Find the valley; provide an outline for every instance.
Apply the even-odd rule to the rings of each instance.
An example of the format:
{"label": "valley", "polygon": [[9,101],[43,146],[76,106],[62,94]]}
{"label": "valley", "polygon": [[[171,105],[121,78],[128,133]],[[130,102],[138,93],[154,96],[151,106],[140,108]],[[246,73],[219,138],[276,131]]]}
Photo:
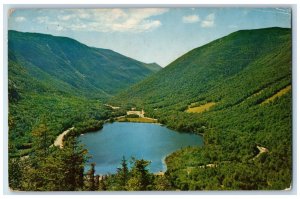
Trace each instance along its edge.
{"label": "valley", "polygon": [[[292,185],[292,53],[291,29],[274,27],[249,30],[240,30],[189,51],[163,68],[155,64],[146,64],[110,50],[89,47],[69,38],[48,35],[10,31],[9,36],[8,92],[9,102],[9,160],[10,187],[16,190],[66,190],[70,191],[123,190],[283,190]],[[78,140],[85,142],[89,149],[79,144]],[[162,170],[161,159],[164,159],[166,168]],[[165,175],[154,175],[162,171]],[[29,157],[24,160],[19,160],[24,156]],[[201,137],[202,142],[196,140]]]}

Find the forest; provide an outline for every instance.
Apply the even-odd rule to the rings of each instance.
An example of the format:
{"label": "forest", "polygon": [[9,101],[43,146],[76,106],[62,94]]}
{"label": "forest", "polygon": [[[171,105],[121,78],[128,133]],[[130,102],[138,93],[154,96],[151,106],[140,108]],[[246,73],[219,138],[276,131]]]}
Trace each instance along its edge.
{"label": "forest", "polygon": [[[236,32],[193,50],[184,55],[156,74],[151,76],[122,92],[110,100],[116,104],[132,104],[144,109],[148,117],[157,118],[159,122],[172,129],[184,132],[192,132],[203,135],[205,143],[203,147],[182,149],[171,154],[166,158],[167,168],[165,175],[171,183],[173,188],[181,190],[282,190],[290,187],[292,182],[292,103],[291,30],[280,28],[267,28],[254,30],[244,30]],[[205,111],[192,114],[187,111],[189,107],[200,107],[209,104],[215,104]],[[266,151],[260,152],[261,147]]]}
{"label": "forest", "polygon": [[[109,97],[97,97],[78,92],[71,87],[60,88],[48,81],[32,78],[25,66],[33,67],[22,59],[17,59],[12,50],[9,54],[11,58],[9,62],[9,187],[14,190],[35,191],[102,191],[199,190],[283,190],[292,187],[292,55],[291,30],[283,28],[268,28],[264,29],[238,31],[188,52],[164,68],[155,73]],[[91,163],[89,171],[83,170],[90,156],[76,138],[80,134],[100,129],[105,122],[112,122],[116,117],[124,115],[132,107],[145,110],[146,117],[156,118],[163,125],[181,132],[190,132],[203,135],[205,144],[201,147],[187,147],[168,155],[166,159],[167,171],[162,174],[149,173],[148,167],[151,161],[142,159],[122,159],[115,173],[101,176],[95,173],[95,164]],[[57,135],[72,127],[76,127],[64,137],[64,147],[60,148],[52,145]],[[200,112],[188,112],[188,107],[200,107],[208,104],[214,104],[209,109],[205,109]],[[121,109],[113,109],[104,105],[106,102]],[[127,118],[134,119],[135,115]]]}

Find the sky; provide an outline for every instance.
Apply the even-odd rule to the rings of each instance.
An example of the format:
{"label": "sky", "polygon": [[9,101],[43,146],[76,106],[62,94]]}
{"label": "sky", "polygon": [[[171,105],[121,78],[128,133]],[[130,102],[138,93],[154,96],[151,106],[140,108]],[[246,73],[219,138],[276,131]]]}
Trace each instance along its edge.
{"label": "sky", "polygon": [[24,9],[10,10],[8,21],[8,29],[26,32],[33,32],[49,34],[57,36],[66,36],[74,39],[89,46],[100,48],[110,49],[129,57],[147,63],[151,63],[155,62],[164,67],[182,55],[191,50],[224,36],[241,29],[253,29],[271,27],[291,27],[291,9],[282,7],[274,8],[241,8],[237,7],[233,8],[227,7],[199,7],[197,8],[137,8],[133,9],[127,8],[99,9]]}

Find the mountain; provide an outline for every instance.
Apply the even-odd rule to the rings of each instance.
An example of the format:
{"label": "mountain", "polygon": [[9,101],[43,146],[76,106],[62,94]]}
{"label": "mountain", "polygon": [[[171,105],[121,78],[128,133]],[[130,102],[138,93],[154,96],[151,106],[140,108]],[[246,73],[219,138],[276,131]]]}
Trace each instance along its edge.
{"label": "mountain", "polygon": [[92,97],[107,97],[115,94],[119,91],[141,80],[147,76],[161,69],[157,64],[146,64],[122,55],[111,50],[89,47],[70,38],[64,37],[58,37],[44,34],[19,32],[10,30],[8,34],[9,70],[9,78],[12,85],[23,86],[32,91],[55,91],[64,93],[68,93],[72,95],[82,95]]}
{"label": "mountain", "polygon": [[160,123],[179,131],[190,132],[203,135],[205,144],[203,147],[191,147],[180,150],[166,157],[167,171],[165,175],[172,183],[175,189],[186,190],[260,190],[264,189],[275,190],[281,190],[291,186],[292,176],[292,81],[292,44],[291,29],[274,27],[254,30],[241,30],[192,50],[183,55],[155,74],[138,83],[111,99],[111,104],[117,106],[144,108],[147,117],[157,118]]}
{"label": "mountain", "polygon": [[[281,57],[284,50],[290,51],[290,30],[282,28],[266,28],[268,29],[248,30],[241,30],[202,46],[191,51],[180,57],[156,74],[135,85],[127,91],[123,92],[119,97],[121,99],[128,99],[132,102],[147,104],[154,108],[179,105],[187,105],[193,102],[201,101],[203,99],[215,101],[219,101],[219,106],[232,104],[241,100],[274,81],[281,79],[288,78],[291,72],[291,68],[285,66],[290,63],[290,58],[288,54]],[[275,60],[280,58],[280,62]],[[255,79],[260,81],[252,81]]]}
{"label": "mountain", "polygon": [[[124,115],[129,108],[144,109],[146,117],[156,118],[162,124],[170,128],[203,136],[205,144],[201,147],[191,147],[183,148],[169,155],[165,159],[167,170],[162,177],[163,181],[174,190],[283,190],[293,186],[292,181],[293,150],[292,143],[292,42],[291,29],[283,28],[267,28],[252,30],[240,30],[188,52],[161,70],[155,63],[146,65],[108,50],[91,48],[67,38],[28,33],[9,32],[9,65],[8,70],[9,102],[9,156],[13,158],[33,154],[35,149],[47,151],[54,149],[49,147],[60,133],[74,126],[77,135],[101,128],[104,121],[110,121],[119,116]],[[114,110],[104,105],[97,99],[117,94],[108,100],[109,105],[122,107]],[[15,175],[17,168],[9,172]]]}
{"label": "mountain", "polygon": [[148,63],[150,64],[145,64],[146,67],[155,72],[157,72],[162,69],[162,67],[156,63]]}
{"label": "mountain", "polygon": [[21,156],[26,155],[32,152],[32,144],[35,140],[34,133],[38,131],[42,128],[47,129],[47,144],[51,145],[58,134],[71,127],[75,127],[80,132],[84,132],[101,128],[101,121],[123,114],[122,110],[118,110],[112,111],[103,105],[103,101],[112,95],[129,86],[160,70],[161,67],[154,63],[146,64],[122,55],[110,50],[89,47],[72,39],[64,37],[57,37],[49,35],[34,33],[26,33],[14,31],[8,31],[8,78],[9,116],[9,156]]}

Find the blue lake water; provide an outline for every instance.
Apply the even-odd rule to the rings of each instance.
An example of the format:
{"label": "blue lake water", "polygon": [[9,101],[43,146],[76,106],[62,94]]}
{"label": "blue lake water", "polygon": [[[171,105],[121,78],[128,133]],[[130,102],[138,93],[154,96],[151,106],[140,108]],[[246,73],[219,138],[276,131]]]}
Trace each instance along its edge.
{"label": "blue lake water", "polygon": [[[88,161],[97,163],[95,169],[97,174],[102,174],[115,173],[118,167],[120,167],[120,163],[123,156],[128,160],[132,157],[139,159],[143,158],[143,159],[152,161],[149,167],[150,172],[155,173],[161,171],[165,171],[166,167],[164,163],[164,158],[171,153],[183,147],[192,146],[199,146],[203,145],[203,140],[202,136],[186,133],[179,133],[157,124],[143,123],[117,122],[104,124],[104,128],[96,132],[93,132],[82,135],[78,138],[93,157]],[[85,169],[89,169],[88,163]]]}

